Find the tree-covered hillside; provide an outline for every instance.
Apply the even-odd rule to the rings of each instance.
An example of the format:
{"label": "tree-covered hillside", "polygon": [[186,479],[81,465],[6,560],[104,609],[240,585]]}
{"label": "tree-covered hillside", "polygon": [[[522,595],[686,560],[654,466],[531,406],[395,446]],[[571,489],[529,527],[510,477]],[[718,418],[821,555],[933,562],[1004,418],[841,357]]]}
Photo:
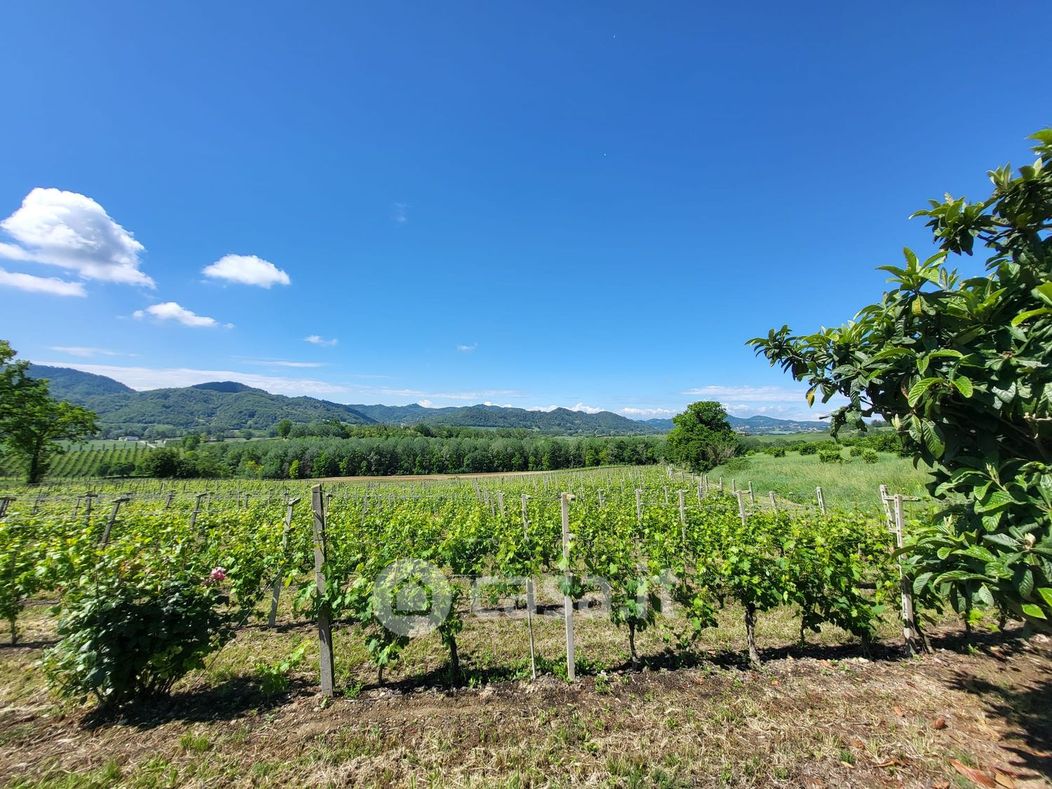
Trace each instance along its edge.
{"label": "tree-covered hillside", "polygon": [[658,428],[609,412],[588,413],[559,408],[547,412],[485,405],[428,409],[422,406],[347,405],[306,397],[276,395],[232,381],[214,382],[185,387],[137,392],[109,378],[69,369],[36,365],[31,368],[33,376],[50,380],[54,396],[89,408],[98,414],[102,437],[132,435],[154,438],[174,437],[191,431],[221,436],[244,430],[267,433],[283,419],[299,424],[333,421],[358,425],[370,424],[458,426],[492,429],[523,429],[551,435],[643,435],[664,432]]}

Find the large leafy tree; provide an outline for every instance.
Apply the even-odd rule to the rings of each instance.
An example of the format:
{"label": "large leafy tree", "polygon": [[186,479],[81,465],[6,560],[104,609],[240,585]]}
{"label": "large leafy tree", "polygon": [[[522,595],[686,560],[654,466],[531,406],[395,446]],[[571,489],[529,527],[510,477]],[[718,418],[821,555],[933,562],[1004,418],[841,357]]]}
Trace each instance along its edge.
{"label": "large leafy tree", "polygon": [[737,453],[740,443],[727,420],[727,415],[721,403],[711,401],[701,401],[690,404],[684,412],[673,417],[674,426],[667,437],[669,459],[684,464],[696,472],[705,471],[732,457]]}
{"label": "large leafy tree", "polygon": [[[863,308],[849,325],[796,336],[786,326],[750,341],[759,353],[809,385],[808,400],[843,395],[849,403],[831,414],[834,431],[846,424],[864,428],[863,416],[879,415],[889,420],[906,438],[917,460],[933,467],[932,494],[947,501],[947,512],[916,535],[909,545],[916,592],[948,600],[959,610],[969,610],[975,601],[1010,609],[1045,628],[1052,619],[1052,311],[1052,171],[1052,128],[1035,133],[1037,160],[1014,173],[1008,164],[989,173],[993,194],[978,202],[947,196],[915,214],[925,218],[940,251],[923,262],[907,248],[903,267],[889,266],[891,288],[878,303]],[[952,256],[971,255],[978,247],[987,253],[987,276],[963,278],[948,265]]]}
{"label": "large leafy tree", "polygon": [[97,431],[95,415],[89,410],[50,398],[47,381],[27,376],[28,361],[15,360],[16,353],[7,341],[0,340],[0,447],[21,466],[29,483],[39,483],[46,473],[54,456],[64,451],[61,441],[76,441],[85,439]]}

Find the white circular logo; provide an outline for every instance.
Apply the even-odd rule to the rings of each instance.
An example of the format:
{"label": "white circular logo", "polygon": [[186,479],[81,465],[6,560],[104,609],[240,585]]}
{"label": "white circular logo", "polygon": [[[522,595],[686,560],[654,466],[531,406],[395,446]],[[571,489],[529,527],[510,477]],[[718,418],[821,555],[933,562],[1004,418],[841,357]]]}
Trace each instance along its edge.
{"label": "white circular logo", "polygon": [[374,585],[374,610],[377,620],[391,632],[408,637],[418,637],[434,630],[444,622],[450,611],[452,603],[452,590],[445,576],[438,568],[426,561],[417,559],[403,559],[390,564],[377,578]]}

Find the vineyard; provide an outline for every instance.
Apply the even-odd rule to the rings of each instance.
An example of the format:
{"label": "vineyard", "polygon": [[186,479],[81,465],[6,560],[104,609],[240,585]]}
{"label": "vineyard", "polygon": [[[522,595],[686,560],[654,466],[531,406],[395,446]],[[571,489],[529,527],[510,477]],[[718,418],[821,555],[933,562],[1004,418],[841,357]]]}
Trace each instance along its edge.
{"label": "vineyard", "polygon": [[[261,782],[342,783],[347,774],[331,772],[355,753],[355,779],[378,784],[422,779],[446,783],[452,771],[476,771],[461,742],[488,720],[487,750],[512,760],[498,771],[513,783],[543,783],[553,763],[585,780],[604,775],[615,784],[688,783],[712,773],[696,751],[699,736],[720,743],[712,769],[737,784],[795,776],[801,764],[831,759],[827,772],[850,774],[844,759],[866,759],[871,781],[895,762],[858,752],[847,735],[815,739],[825,726],[859,712],[838,707],[849,692],[835,682],[847,670],[867,696],[919,711],[951,701],[863,674],[866,655],[883,660],[902,654],[899,571],[885,517],[798,504],[728,481],[651,468],[604,469],[506,478],[312,486],[301,482],[94,482],[41,489],[11,488],[0,502],[0,613],[25,647],[0,656],[8,670],[0,698],[49,710],[45,677],[98,702],[72,680],[83,663],[101,672],[119,672],[96,642],[76,631],[148,591],[173,585],[181,596],[213,602],[231,628],[220,644],[191,629],[171,633],[171,649],[196,650],[198,668],[174,686],[172,702],[142,701],[143,715],[174,719],[151,734],[122,737],[125,726],[113,726],[92,742],[118,757],[101,767],[56,744],[69,739],[35,713],[0,716],[0,773],[34,746],[37,773],[84,782],[168,786],[189,781],[237,782],[250,767]],[[333,712],[349,739],[326,735],[299,757],[276,755],[302,741],[297,721],[330,713],[311,706],[319,691],[336,695]],[[762,744],[763,757],[731,731],[743,714],[759,715],[793,736]],[[787,686],[793,666],[815,664],[827,688],[801,708]],[[132,617],[121,626],[121,644],[158,638],[155,626]],[[253,741],[269,744],[247,749],[227,716],[253,721]],[[649,766],[646,746],[655,726],[667,750],[659,765]],[[741,685],[742,668],[760,667],[772,684]],[[630,746],[597,743],[625,728],[639,730]],[[939,776],[942,766],[924,754],[908,769]],[[809,655],[847,657],[835,673]],[[400,723],[384,719],[392,698],[402,698]],[[265,734],[276,714],[290,730]],[[258,747],[274,752],[275,766],[261,764]],[[56,635],[78,646],[72,652],[54,647]],[[872,742],[900,742],[894,727]],[[494,687],[506,703],[484,702]],[[38,602],[59,603],[57,618]],[[534,709],[521,719],[507,711]],[[213,726],[185,722],[218,718]]]}
{"label": "vineyard", "polygon": [[[388,568],[409,562],[437,569],[451,611],[437,626],[454,674],[460,671],[457,637],[480,605],[519,614],[560,603],[566,595],[582,610],[601,606],[613,627],[622,629],[629,659],[637,662],[636,637],[674,609],[684,644],[716,625],[716,611],[739,606],[749,637],[749,659],[759,662],[753,633],[764,612],[786,606],[798,619],[800,637],[833,625],[850,639],[868,641],[898,585],[887,525],[880,519],[820,510],[738,492],[685,476],[669,479],[662,471],[617,471],[561,477],[558,491],[548,476],[485,487],[461,482],[377,489],[335,485],[324,492],[325,565],[315,566],[316,534],[309,490],[303,486],[131,483],[133,487],[81,496],[26,495],[9,502],[3,523],[2,613],[13,623],[22,598],[60,593],[84,583],[131,583],[137,577],[187,571],[204,579],[213,567],[224,567],[231,605],[245,612],[245,621],[261,612],[276,579],[297,602],[299,614],[316,620],[319,613],[360,626],[371,662],[381,676],[409,643],[409,635],[390,631],[375,614],[377,582]],[[326,583],[319,591],[314,570],[324,571]]]}
{"label": "vineyard", "polygon": [[[57,457],[49,473],[49,477],[56,479],[105,477],[110,475],[125,476],[132,474],[152,450],[149,446],[138,442],[112,441],[96,441],[88,448],[73,448]],[[0,476],[7,475],[16,476],[17,470],[0,466]]]}

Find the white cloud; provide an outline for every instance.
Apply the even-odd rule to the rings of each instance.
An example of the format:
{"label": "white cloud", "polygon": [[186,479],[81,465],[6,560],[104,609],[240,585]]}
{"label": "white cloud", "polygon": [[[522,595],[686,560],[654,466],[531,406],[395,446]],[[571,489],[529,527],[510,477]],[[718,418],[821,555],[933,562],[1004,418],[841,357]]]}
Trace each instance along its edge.
{"label": "white cloud", "polygon": [[[211,317],[198,315],[175,302],[165,302],[150,306],[144,310],[138,310],[133,313],[133,317],[140,319],[149,316],[161,321],[167,321],[172,320],[189,327],[202,328],[216,327],[221,325],[217,320]],[[233,328],[233,324],[224,324],[224,328]]]}
{"label": "white cloud", "polygon": [[665,408],[655,408],[623,407],[617,412],[629,418],[638,419],[661,418],[675,416],[679,411],[675,409]]}
{"label": "white cloud", "polygon": [[[53,265],[76,271],[82,278],[154,287],[154,281],[139,269],[141,255],[145,248],[127,230],[113,220],[98,202],[84,195],[52,188],[34,188],[24,199],[20,208],[0,223],[0,228],[12,238],[15,244],[0,242],[0,258]],[[61,295],[84,295],[69,291]]]}
{"label": "white cloud", "polygon": [[403,224],[407,223],[409,219],[408,214],[409,204],[402,202],[397,202],[393,204],[391,217],[393,221],[399,224]]}
{"label": "white cloud", "polygon": [[84,346],[50,346],[50,350],[57,351],[72,356],[83,358],[90,358],[96,356],[118,357],[123,356],[134,356],[134,354],[123,353],[101,348]]}
{"label": "white cloud", "polygon": [[[0,268],[0,287],[6,287],[33,293],[43,293],[60,296],[85,297],[86,293],[82,284],[78,282],[72,282],[50,277],[42,277],[16,272],[10,272]],[[0,256],[3,252],[2,247],[6,246],[0,242]]]}
{"label": "white cloud", "polygon": [[456,346],[456,351],[463,353],[471,353],[477,349],[477,343],[470,344],[460,344]]}
{"label": "white cloud", "polygon": [[207,277],[242,284],[257,286],[269,289],[275,284],[290,285],[291,280],[288,274],[272,263],[253,255],[241,255],[229,254],[204,268],[201,272]]}
{"label": "white cloud", "polygon": [[376,395],[393,397],[402,399],[409,398],[416,398],[415,402],[419,402],[421,397],[431,400],[451,400],[482,404],[491,404],[489,398],[498,397],[505,398],[522,396],[517,390],[497,389],[490,389],[466,391],[447,391],[431,392],[417,389],[403,388],[369,388],[369,391]]}
{"label": "white cloud", "polygon": [[565,408],[572,411],[594,414],[606,409],[604,409],[584,404],[585,403],[578,403],[573,406],[561,406],[557,405],[539,406],[529,407],[525,410],[549,412],[559,408]]}
{"label": "white cloud", "polygon": [[294,361],[284,360],[248,359],[244,359],[247,363],[263,366],[291,368],[317,368],[324,367],[326,363],[318,362]]}
{"label": "white cloud", "polygon": [[419,405],[425,408],[430,408],[434,407],[432,401],[428,399],[422,399],[418,401]]}
{"label": "white cloud", "polygon": [[304,341],[312,345],[331,347],[337,345],[339,341],[335,338],[327,339],[317,335],[311,335],[304,338]]}
{"label": "white cloud", "polygon": [[682,394],[719,401],[731,415],[743,417],[758,415],[764,415],[779,418],[812,421],[829,412],[844,402],[843,398],[836,397],[826,404],[820,404],[820,397],[816,399],[813,410],[808,407],[805,398],[805,388],[798,389],[775,386],[753,386],[749,385],[733,386],[711,385],[686,390]]}

